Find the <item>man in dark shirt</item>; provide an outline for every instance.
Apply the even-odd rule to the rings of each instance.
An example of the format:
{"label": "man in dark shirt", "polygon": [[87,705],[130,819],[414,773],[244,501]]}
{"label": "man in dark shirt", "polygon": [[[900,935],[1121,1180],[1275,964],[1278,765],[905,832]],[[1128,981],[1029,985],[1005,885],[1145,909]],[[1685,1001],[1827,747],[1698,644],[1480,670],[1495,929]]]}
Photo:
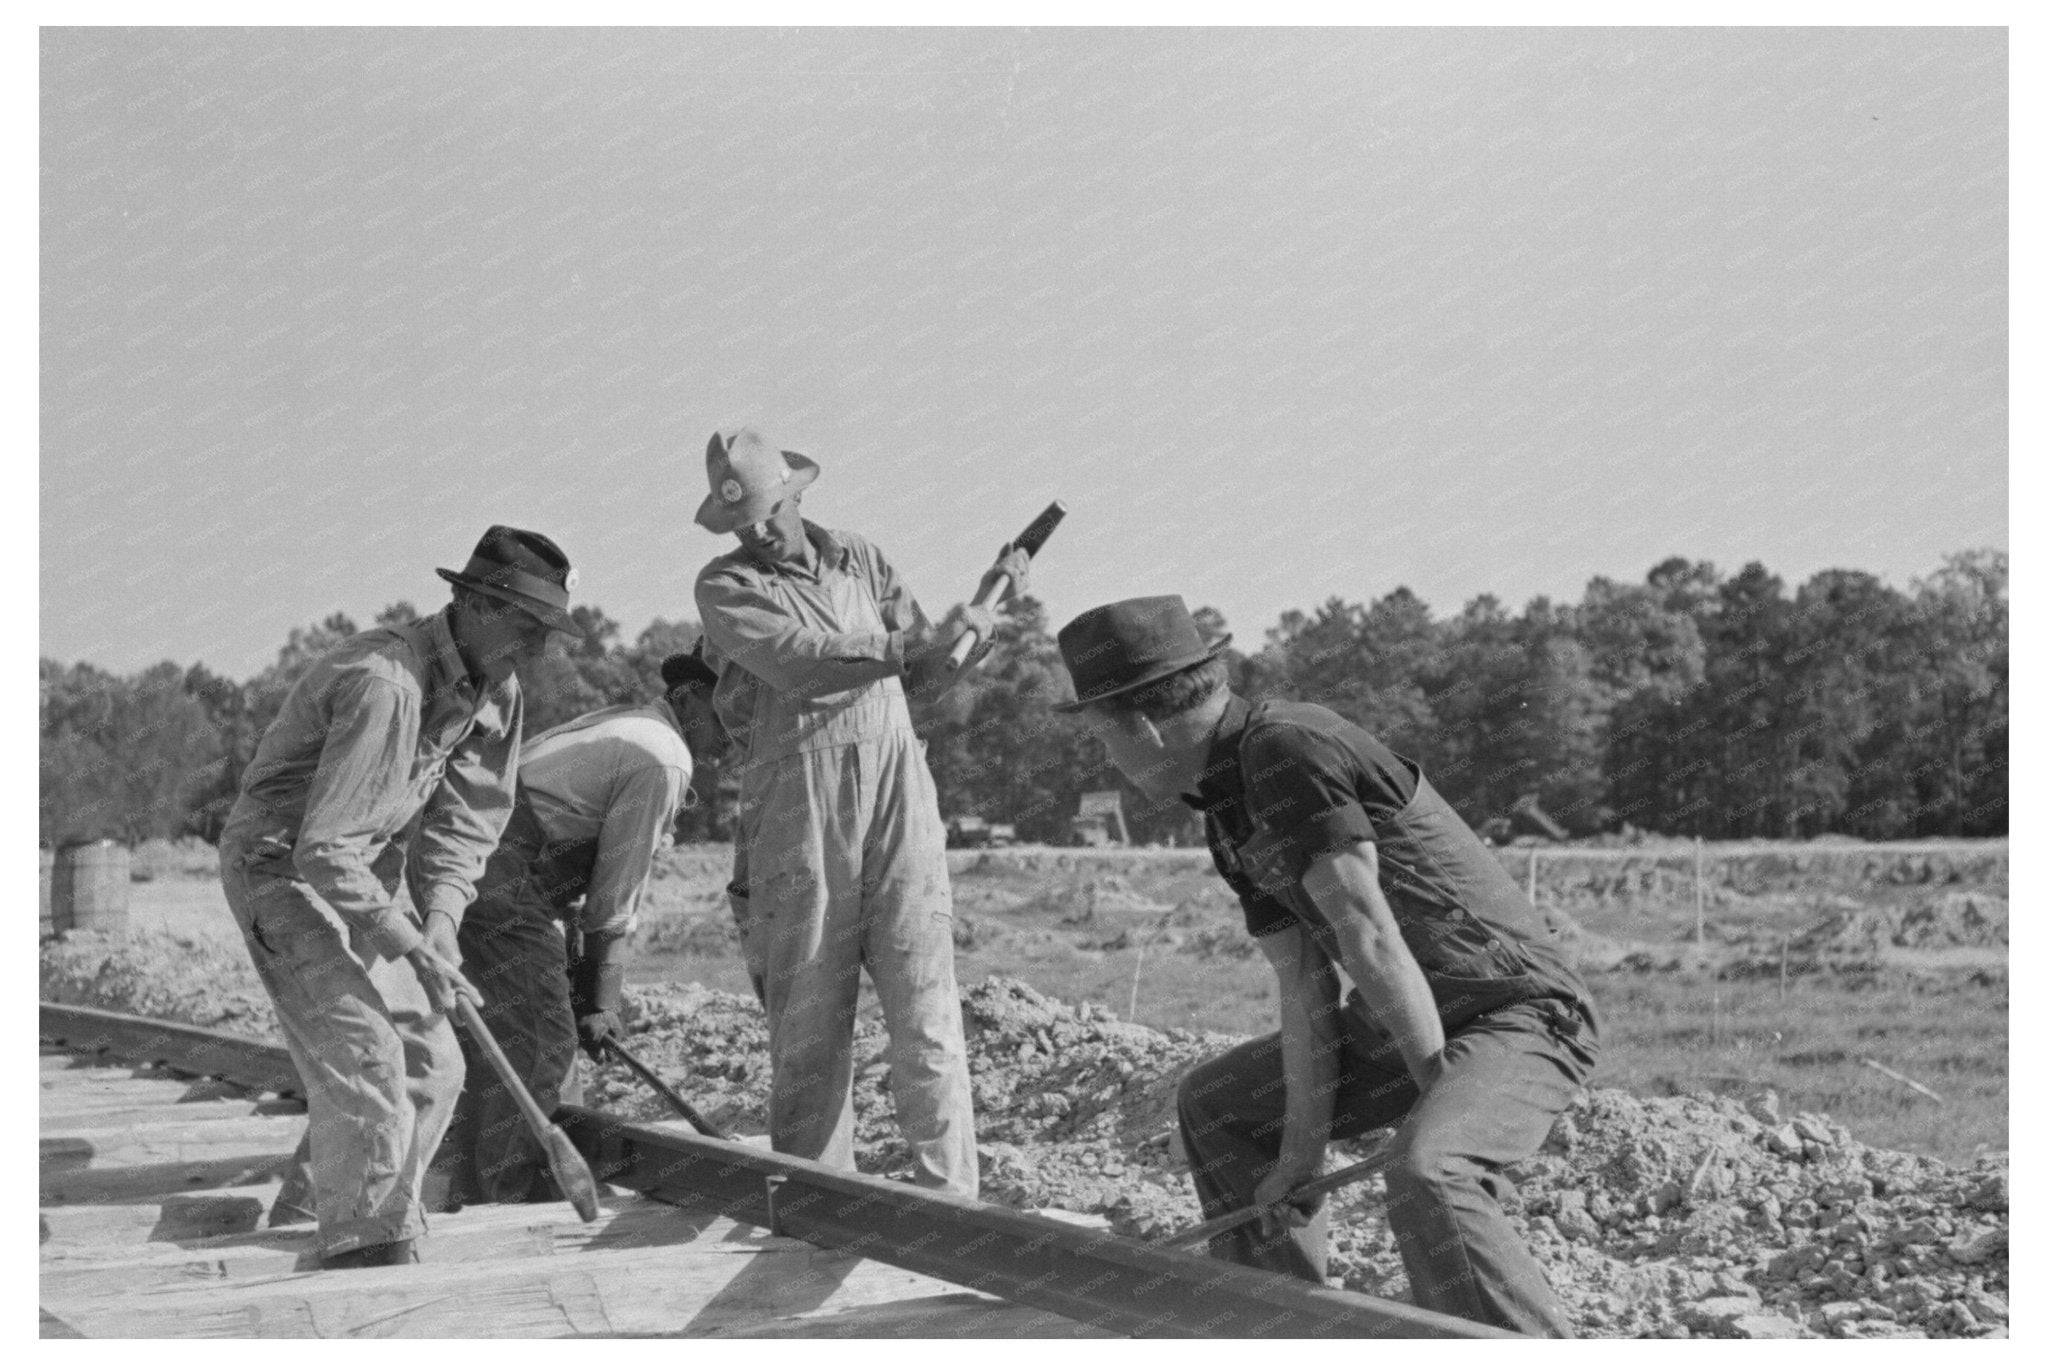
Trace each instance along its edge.
{"label": "man in dark shirt", "polygon": [[[1285,1197],[1320,1171],[1327,1142],[1398,1124],[1387,1180],[1388,1214],[1419,1306],[1533,1335],[1570,1336],[1570,1324],[1543,1275],[1497,1204],[1502,1168],[1534,1153],[1591,1068],[1598,1045],[1589,996],[1512,880],[1415,766],[1324,706],[1275,700],[1250,702],[1229,691],[1219,643],[1204,642],[1180,597],[1133,598],[1082,614],[1058,634],[1082,716],[1124,775],[1154,800],[1178,795],[1203,813],[1210,850],[1278,979],[1282,1028],[1194,1068],[1179,1090],[1180,1126],[1206,1217],[1278,1201],[1274,1214],[1210,1242],[1212,1255],[1321,1282],[1327,1269],[1327,1211]],[[1341,997],[1340,968],[1356,989]]]}

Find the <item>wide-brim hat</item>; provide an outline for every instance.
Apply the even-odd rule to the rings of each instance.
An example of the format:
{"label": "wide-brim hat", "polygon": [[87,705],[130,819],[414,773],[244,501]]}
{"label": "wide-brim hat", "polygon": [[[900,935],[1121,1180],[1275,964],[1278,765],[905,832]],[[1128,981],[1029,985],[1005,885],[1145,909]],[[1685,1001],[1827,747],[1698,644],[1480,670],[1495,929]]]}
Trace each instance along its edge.
{"label": "wide-brim hat", "polygon": [[725,534],[767,517],[778,503],[814,482],[820,472],[817,464],[802,454],[782,448],[755,427],[736,427],[714,432],[706,446],[706,466],[710,492],[696,513],[695,522],[715,534]]}
{"label": "wide-brim hat", "polygon": [[495,524],[485,532],[462,571],[440,568],[435,571],[446,581],[519,607],[554,630],[577,636],[584,634],[569,611],[569,591],[574,585],[576,575],[563,551],[549,538],[538,533]]}
{"label": "wide-brim hat", "polygon": [[1128,599],[1093,609],[1073,619],[1057,633],[1058,647],[1075,686],[1076,701],[1053,706],[1052,710],[1069,713],[1149,684],[1220,655],[1229,646],[1230,634],[1213,641],[1205,639],[1179,594]]}

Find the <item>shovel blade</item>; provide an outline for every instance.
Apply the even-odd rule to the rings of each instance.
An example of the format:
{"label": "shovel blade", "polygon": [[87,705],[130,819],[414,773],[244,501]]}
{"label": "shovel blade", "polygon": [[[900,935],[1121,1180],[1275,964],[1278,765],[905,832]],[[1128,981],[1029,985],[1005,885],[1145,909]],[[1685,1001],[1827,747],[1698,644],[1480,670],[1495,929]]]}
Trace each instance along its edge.
{"label": "shovel blade", "polygon": [[585,1223],[593,1222],[600,1216],[597,1184],[587,1164],[567,1135],[558,1125],[549,1124],[543,1135],[549,1167],[555,1183]]}

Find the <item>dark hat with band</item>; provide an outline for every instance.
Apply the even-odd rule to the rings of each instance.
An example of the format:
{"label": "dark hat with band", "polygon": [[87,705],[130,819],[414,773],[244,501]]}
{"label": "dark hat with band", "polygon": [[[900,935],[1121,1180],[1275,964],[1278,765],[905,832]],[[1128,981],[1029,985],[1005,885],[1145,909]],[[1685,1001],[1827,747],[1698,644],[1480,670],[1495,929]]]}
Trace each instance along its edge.
{"label": "dark hat with band", "polygon": [[1074,712],[1098,701],[1137,689],[1221,654],[1231,640],[1227,633],[1214,642],[1205,640],[1179,594],[1128,599],[1084,612],[1057,632],[1061,656],[1073,679],[1076,701],[1052,707],[1055,711]]}
{"label": "dark hat with band", "polygon": [[519,607],[553,629],[577,636],[583,633],[569,612],[569,589],[574,586],[575,574],[562,550],[544,534],[495,524],[485,532],[462,571],[441,568],[435,571],[447,581]]}
{"label": "dark hat with band", "polygon": [[672,692],[688,686],[715,687],[720,677],[703,659],[703,639],[701,635],[692,650],[686,653],[671,654],[661,661],[660,671],[666,691]]}

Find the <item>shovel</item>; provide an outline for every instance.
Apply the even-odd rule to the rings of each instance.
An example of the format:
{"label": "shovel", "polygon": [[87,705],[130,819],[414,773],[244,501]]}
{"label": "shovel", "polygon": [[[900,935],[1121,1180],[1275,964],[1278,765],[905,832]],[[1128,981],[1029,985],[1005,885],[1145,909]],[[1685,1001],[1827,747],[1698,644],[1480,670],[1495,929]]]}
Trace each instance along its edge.
{"label": "shovel", "polygon": [[1175,1249],[1197,1246],[1220,1234],[1251,1222],[1278,1205],[1306,1198],[1321,1197],[1358,1181],[1384,1168],[1391,1158],[1392,1138],[1384,1140],[1364,1158],[1329,1174],[1304,1182],[1279,1200],[1250,1206],[1206,1221],[1155,1242],[1155,1246]]}
{"label": "shovel", "polygon": [[517,1103],[531,1131],[542,1144],[554,1181],[585,1223],[594,1222],[599,1215],[597,1183],[587,1165],[566,1134],[545,1115],[500,1048],[468,994],[456,994],[456,1006],[459,1017]]}
{"label": "shovel", "polygon": [[703,1135],[717,1139],[731,1141],[731,1136],[707,1120],[691,1105],[613,1038],[606,1038],[603,1045],[618,1060],[625,1065],[674,1108]]}

